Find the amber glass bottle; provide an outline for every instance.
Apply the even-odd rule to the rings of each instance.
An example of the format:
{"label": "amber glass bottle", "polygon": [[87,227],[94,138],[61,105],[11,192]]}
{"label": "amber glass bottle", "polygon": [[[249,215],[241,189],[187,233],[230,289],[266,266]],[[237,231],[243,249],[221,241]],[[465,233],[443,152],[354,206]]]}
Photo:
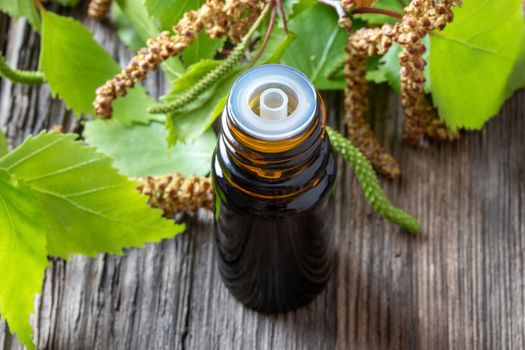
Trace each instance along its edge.
{"label": "amber glass bottle", "polygon": [[238,300],[249,307],[262,312],[273,313],[294,309],[311,301],[324,287],[332,273],[334,261],[333,230],[333,205],[330,194],[336,175],[336,163],[325,129],[326,117],[323,102],[308,79],[295,69],[282,65],[263,65],[246,72],[234,84],[222,116],[222,130],[212,162],[213,183],[216,195],[215,226],[219,268],[224,284]]}

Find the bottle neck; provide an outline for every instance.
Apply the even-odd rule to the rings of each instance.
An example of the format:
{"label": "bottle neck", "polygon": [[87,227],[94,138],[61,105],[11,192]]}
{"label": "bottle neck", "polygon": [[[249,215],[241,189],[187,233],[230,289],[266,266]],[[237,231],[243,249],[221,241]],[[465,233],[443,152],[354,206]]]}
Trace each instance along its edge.
{"label": "bottle neck", "polygon": [[326,164],[330,148],[325,132],[326,116],[324,105],[320,96],[317,96],[318,103],[315,112],[315,117],[310,119],[310,124],[300,133],[290,138],[279,140],[263,140],[252,136],[243,131],[241,126],[235,124],[235,120],[230,114],[226,108],[222,116],[222,131],[217,149],[217,160],[226,181],[234,188],[245,195],[257,199],[293,199],[317,184]]}

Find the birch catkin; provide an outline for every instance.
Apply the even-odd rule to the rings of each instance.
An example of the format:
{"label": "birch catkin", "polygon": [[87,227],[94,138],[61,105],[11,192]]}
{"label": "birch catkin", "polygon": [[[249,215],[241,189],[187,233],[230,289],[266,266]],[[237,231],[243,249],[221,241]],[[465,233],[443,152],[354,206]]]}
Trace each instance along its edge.
{"label": "birch catkin", "polygon": [[110,118],[113,112],[112,105],[114,99],[120,96],[124,96],[129,88],[133,87],[135,83],[144,80],[148,72],[157,68],[160,63],[171,57],[179,55],[182,51],[192,43],[203,29],[212,38],[217,38],[226,34],[234,41],[238,40],[248,29],[253,16],[258,16],[265,1],[259,0],[237,0],[224,3],[219,0],[208,0],[199,9],[185,13],[181,20],[173,28],[173,34],[165,31],[155,38],[150,38],[147,42],[147,47],[140,49],[137,54],[126,67],[116,76],[97,89],[96,96],[93,106],[97,115],[106,118]]}
{"label": "birch catkin", "polygon": [[188,212],[194,212],[200,208],[212,210],[214,202],[214,196],[210,178],[206,177],[191,176],[185,177],[180,174],[176,173],[155,177],[149,176],[145,178],[139,179],[140,184],[137,188],[138,191],[149,197],[149,205],[163,210],[166,217],[174,217],[176,213],[185,211]]}

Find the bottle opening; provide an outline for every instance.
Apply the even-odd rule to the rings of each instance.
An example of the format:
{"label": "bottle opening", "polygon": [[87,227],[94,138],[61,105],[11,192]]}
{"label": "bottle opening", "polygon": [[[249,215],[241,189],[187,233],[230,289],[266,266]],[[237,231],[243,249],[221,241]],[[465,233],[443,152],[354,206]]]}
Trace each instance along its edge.
{"label": "bottle opening", "polygon": [[249,98],[249,106],[254,115],[269,120],[281,120],[293,114],[298,105],[298,99],[297,95],[290,87],[276,83],[271,84],[266,84],[255,90]]}
{"label": "bottle opening", "polygon": [[257,67],[250,70],[243,74],[234,84],[228,101],[227,111],[237,127],[248,134],[262,140],[281,140],[296,136],[306,129],[312,122],[316,114],[317,98],[315,90],[312,84],[304,74],[286,65],[271,64]]}
{"label": "bottle opening", "polygon": [[260,117],[267,119],[276,120],[283,119],[288,116],[288,97],[284,91],[280,89],[276,88],[269,88],[264,91],[260,96]]}

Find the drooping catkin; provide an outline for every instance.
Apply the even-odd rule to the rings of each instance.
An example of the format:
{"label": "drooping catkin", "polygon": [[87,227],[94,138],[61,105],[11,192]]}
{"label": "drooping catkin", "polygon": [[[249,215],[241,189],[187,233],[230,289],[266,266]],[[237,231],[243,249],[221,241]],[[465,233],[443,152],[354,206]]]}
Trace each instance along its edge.
{"label": "drooping catkin", "polygon": [[396,40],[402,48],[400,59],[401,70],[400,77],[401,88],[400,95],[405,114],[404,125],[404,138],[408,143],[417,144],[429,129],[429,125],[437,118],[435,111],[425,95],[424,87],[425,83],[424,70],[426,63],[423,58],[425,47],[422,42],[423,37],[434,30],[442,30],[453,18],[452,6],[459,3],[457,1],[445,0],[438,2],[431,0],[414,0],[405,7],[403,21],[395,25]]}
{"label": "drooping catkin", "polygon": [[425,135],[430,138],[439,141],[452,141],[459,140],[460,136],[459,132],[449,129],[442,120],[437,117],[437,114],[428,124],[425,131]]}
{"label": "drooping catkin", "polygon": [[188,104],[193,101],[207,89],[231,71],[241,60],[245,53],[251,37],[271,8],[268,4],[255,21],[249,31],[245,35],[242,40],[234,49],[227,58],[226,58],[216,67],[209,72],[196,83],[188,90],[172,102],[150,108],[148,112],[156,114],[166,114],[176,112],[182,109]]}
{"label": "drooping catkin", "polygon": [[[367,109],[366,90],[366,82],[364,78],[364,70],[366,66],[366,57],[379,54],[384,54],[392,42],[397,42],[402,48],[400,59],[401,98],[405,113],[405,126],[404,139],[411,143],[417,143],[425,134],[432,138],[452,140],[458,137],[458,133],[446,130],[444,124],[436,122],[437,116],[425,95],[424,88],[425,79],[423,73],[425,62],[422,56],[425,48],[421,41],[423,37],[434,30],[442,30],[453,18],[452,6],[461,5],[459,0],[413,0],[404,9],[404,15],[401,22],[392,26],[383,26],[380,31],[376,28],[360,30],[351,35],[347,45],[347,52],[349,56],[345,70],[347,84],[345,105],[347,106],[347,121],[349,125],[349,134],[356,144],[372,162],[377,171],[392,176],[392,172],[387,168],[386,173],[382,169],[389,160],[383,150],[373,138],[368,125],[364,120],[364,114]],[[343,0],[343,5],[349,11],[357,2],[353,0]]]}
{"label": "drooping catkin", "polygon": [[326,128],[333,149],[343,157],[352,167],[358,179],[367,200],[377,213],[388,220],[412,233],[418,233],[421,229],[420,223],[413,217],[401,209],[394,206],[388,199],[382,189],[371,165],[363,154],[348,140],[335,130],[329,127]]}
{"label": "drooping catkin", "polygon": [[105,19],[111,7],[112,0],[92,0],[89,2],[88,9],[88,14],[89,16],[98,20],[102,20]]}
{"label": "drooping catkin", "polygon": [[[232,40],[237,40],[237,36],[244,34],[248,21],[254,14],[258,14],[265,0],[228,0],[225,4],[219,0],[207,0],[199,9],[185,13],[181,20],[173,28],[173,36],[167,31],[162,32],[158,37],[149,39],[146,47],[139,50],[137,54],[126,67],[116,76],[97,89],[96,96],[93,106],[97,115],[106,118],[110,118],[112,114],[112,101],[119,96],[124,96],[129,88],[133,87],[135,83],[144,80],[148,72],[157,68],[160,63],[171,57],[176,56],[189,46],[203,29],[212,38],[217,38],[224,35],[230,35]],[[247,10],[251,15],[244,16]]]}
{"label": "drooping catkin", "polygon": [[174,217],[176,213],[185,211],[188,212],[194,212],[200,208],[212,210],[214,203],[214,195],[210,177],[205,177],[191,176],[185,177],[177,173],[154,177],[150,176],[139,179],[140,184],[137,188],[138,191],[149,197],[149,205],[163,210],[166,217]]}
{"label": "drooping catkin", "polygon": [[400,94],[401,100],[404,110],[404,140],[411,144],[416,144],[421,140],[425,133],[426,128],[435,115],[435,111],[428,101],[424,91],[425,80],[423,72],[425,62],[422,56],[425,51],[425,46],[419,41],[412,44],[403,46],[402,51],[399,56],[401,69],[400,74],[400,83],[401,87]]}
{"label": "drooping catkin", "polygon": [[352,141],[368,158],[378,172],[392,178],[396,177],[400,171],[397,162],[382,146],[371,130],[365,116],[368,109],[368,83],[366,79],[367,57],[374,55],[386,53],[393,42],[390,35],[392,30],[391,25],[385,25],[380,28],[368,28],[359,30],[348,39],[346,46],[346,58],[344,72],[346,82],[345,95],[345,121],[347,125],[348,135]]}

